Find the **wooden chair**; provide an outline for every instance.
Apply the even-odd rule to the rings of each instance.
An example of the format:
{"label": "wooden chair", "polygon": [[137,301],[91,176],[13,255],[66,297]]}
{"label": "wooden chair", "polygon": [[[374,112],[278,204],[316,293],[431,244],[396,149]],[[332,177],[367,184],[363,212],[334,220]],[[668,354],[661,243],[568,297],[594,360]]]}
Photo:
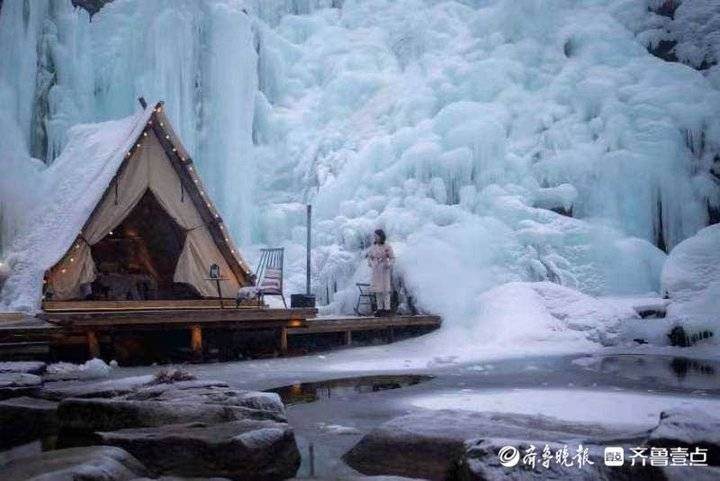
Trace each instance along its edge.
{"label": "wooden chair", "polygon": [[[376,309],[376,303],[374,294],[370,290],[370,283],[355,283],[359,291],[358,298],[354,310],[357,315],[373,315]],[[361,307],[368,307],[369,312],[362,314],[361,311]]]}
{"label": "wooden chair", "polygon": [[267,248],[261,250],[261,256],[255,273],[258,296],[258,302],[264,303],[264,296],[280,296],[286,309],[287,307],[283,292],[283,278],[284,248]]}

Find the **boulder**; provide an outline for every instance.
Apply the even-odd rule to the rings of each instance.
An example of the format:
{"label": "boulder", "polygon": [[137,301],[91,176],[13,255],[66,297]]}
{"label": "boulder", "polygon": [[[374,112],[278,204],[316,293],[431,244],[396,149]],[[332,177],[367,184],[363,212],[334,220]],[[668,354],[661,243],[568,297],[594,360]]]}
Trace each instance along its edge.
{"label": "boulder", "polygon": [[703,411],[684,408],[678,408],[661,412],[658,426],[652,430],[648,438],[646,445],[666,448],[683,447],[693,450],[697,447],[708,450],[707,460],[709,465],[720,466],[720,419]]}
{"label": "boulder", "polygon": [[9,481],[74,481],[78,480],[87,481],[129,481],[147,475],[146,470],[139,461],[122,449],[108,446],[93,446],[88,447],[65,449],[44,452],[39,454],[10,461],[0,472],[0,478]]}
{"label": "boulder", "polygon": [[62,435],[88,434],[97,431],[114,431],[119,429],[149,427],[155,427],[164,425],[196,422],[213,423],[220,423],[244,419],[265,419],[277,417],[272,413],[234,406],[216,405],[208,405],[186,402],[135,401],[122,399],[92,399],[72,398],[61,401],[58,408],[58,418]]}
{"label": "boulder", "polygon": [[665,481],[715,481],[720,480],[720,468],[716,467],[700,467],[694,466],[682,467],[675,466],[664,468]]}
{"label": "boulder", "polygon": [[[549,418],[509,414],[445,410],[441,411],[426,411],[399,417],[385,423],[374,429],[366,435],[349,451],[344,455],[344,460],[353,468],[366,475],[391,475],[426,478],[432,480],[443,480],[455,472],[465,453],[469,443],[479,438],[505,438],[521,440],[533,439],[577,443],[577,439],[590,439],[608,436],[609,432],[598,426],[572,424]],[[629,437],[624,433],[611,433],[614,438]]]}
{"label": "boulder", "polygon": [[57,429],[57,420],[56,415],[57,403],[47,400],[25,397],[20,397],[0,401],[0,447],[7,447],[17,445],[45,435],[55,433]]}
{"label": "boulder", "polygon": [[180,424],[149,428],[127,429],[97,433],[99,443],[120,447],[133,454],[146,463],[153,475],[169,475],[199,477],[225,477],[238,480],[249,481],[261,480],[266,481],[286,479],[294,476],[300,464],[300,457],[292,429],[285,423],[270,421],[244,420],[210,425],[203,423]]}
{"label": "boulder", "polygon": [[239,390],[231,388],[226,385],[208,384],[203,385],[201,381],[189,381],[169,384],[147,386],[124,397],[131,400],[150,400],[166,402],[222,405],[249,408],[276,414],[285,417],[285,408],[278,394],[274,393]]}
{"label": "boulder", "polygon": [[154,376],[149,375],[130,377],[110,380],[96,381],[63,381],[47,382],[39,392],[39,396],[46,399],[58,401],[67,398],[109,398],[128,394],[154,381]]}
{"label": "boulder", "polygon": [[194,477],[163,476],[156,478],[138,478],[132,481],[231,481],[227,478],[223,478],[215,477],[210,478]]}
{"label": "boulder", "polygon": [[22,396],[31,396],[37,394],[42,384],[42,380],[40,376],[23,372],[4,372],[0,374],[0,399],[5,399]]}
{"label": "boulder", "polygon": [[24,373],[40,375],[46,370],[46,363],[39,361],[7,361],[5,362],[0,362],[0,373],[12,372],[19,373]]}

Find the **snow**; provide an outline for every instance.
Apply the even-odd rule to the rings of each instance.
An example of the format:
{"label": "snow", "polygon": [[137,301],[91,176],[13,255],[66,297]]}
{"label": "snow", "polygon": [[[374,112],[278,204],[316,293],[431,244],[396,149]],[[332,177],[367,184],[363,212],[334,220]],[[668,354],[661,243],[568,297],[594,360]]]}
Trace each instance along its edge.
{"label": "snow", "polygon": [[717,336],[720,331],[720,273],[720,224],[716,224],[703,229],[694,236],[677,245],[671,252],[662,272],[662,284],[664,292],[669,296],[670,302],[667,308],[667,317],[672,323],[682,325],[691,333],[709,329],[716,333],[714,342],[717,343]]}
{"label": "snow", "polygon": [[97,358],[86,361],[84,364],[76,364],[64,362],[49,364],[46,369],[46,373],[54,379],[90,379],[105,378],[109,376],[112,368],[102,360]]}
{"label": "snow", "polygon": [[720,409],[720,401],[686,396],[673,396],[638,393],[597,391],[590,390],[538,389],[512,389],[514,390],[431,394],[410,399],[413,406],[432,410],[457,409],[481,412],[500,412],[544,416],[572,422],[633,426],[639,429],[647,429],[657,426],[660,413],[667,410],[680,408],[693,409],[700,413],[697,419],[701,419]]}
{"label": "snow", "polygon": [[[442,315],[446,332],[430,337],[437,345],[422,363],[508,353],[588,349],[616,342],[624,319],[637,318],[626,303],[613,303],[607,296],[636,298],[661,291],[660,276],[666,256],[656,245],[673,249],[708,224],[708,205],[720,206],[720,188],[709,172],[720,149],[720,77],[715,66],[703,72],[652,56],[645,47],[665,36],[678,41],[678,55],[691,65],[717,51],[713,1],[681,2],[670,25],[647,8],[649,3],[624,0],[560,1],[550,10],[542,1],[304,0],[112,1],[89,21],[86,13],[63,2],[6,0],[0,12],[0,52],[10,67],[0,73],[0,167],[12,175],[0,175],[0,258],[14,269],[0,296],[1,306],[29,310],[37,305],[40,273],[76,232],[52,237],[66,206],[56,203],[55,191],[81,206],[90,205],[92,195],[69,195],[80,179],[100,179],[99,164],[76,171],[67,161],[94,127],[71,129],[72,125],[126,117],[132,113],[139,95],[166,100],[167,113],[194,159],[225,219],[251,261],[265,245],[286,247],[286,293],[304,292],[304,204],[314,204],[312,285],[325,313],[350,313],[358,295],[355,283],[369,279],[362,252],[373,229],[384,227],[397,255],[396,271],[419,308]],[[691,304],[672,301],[668,313],[678,313]],[[116,135],[131,127],[127,119],[113,124]],[[698,19],[709,12],[711,20],[697,29]],[[655,325],[656,339],[667,325]]]}

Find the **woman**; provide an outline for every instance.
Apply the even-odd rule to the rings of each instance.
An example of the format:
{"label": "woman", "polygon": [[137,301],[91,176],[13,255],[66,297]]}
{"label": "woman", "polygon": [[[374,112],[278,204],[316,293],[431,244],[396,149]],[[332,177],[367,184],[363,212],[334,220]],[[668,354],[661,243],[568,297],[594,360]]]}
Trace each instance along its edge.
{"label": "woman", "polygon": [[395,259],[392,248],[386,242],[386,235],[382,229],[379,229],[374,232],[374,242],[368,251],[367,257],[369,265],[372,269],[371,292],[375,295],[377,310],[381,312],[391,310],[391,268]]}

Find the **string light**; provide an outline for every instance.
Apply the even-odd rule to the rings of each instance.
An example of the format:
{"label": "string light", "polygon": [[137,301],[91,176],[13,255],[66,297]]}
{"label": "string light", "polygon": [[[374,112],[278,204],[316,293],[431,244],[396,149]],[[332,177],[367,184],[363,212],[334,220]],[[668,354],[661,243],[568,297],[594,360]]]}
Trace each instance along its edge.
{"label": "string light", "polygon": [[188,170],[191,171],[193,171],[193,167],[192,166],[188,166]]}
{"label": "string light", "polygon": [[140,148],[141,146],[141,144],[139,143],[135,145],[137,146],[135,147]]}
{"label": "string light", "polygon": [[143,136],[147,137],[148,134],[146,130],[144,133],[143,131]]}
{"label": "string light", "polygon": [[160,122],[160,126],[163,127],[164,125],[164,123],[162,122]]}
{"label": "string light", "polygon": [[174,146],[172,149],[173,152],[177,152],[177,150]]}
{"label": "string light", "polygon": [[166,139],[170,139],[170,136],[166,134],[165,137]]}
{"label": "string light", "polygon": [[75,259],[72,257],[70,259],[71,264],[73,262],[74,262]]}
{"label": "string light", "polygon": [[64,267],[61,271],[61,273],[66,273],[67,271]]}

